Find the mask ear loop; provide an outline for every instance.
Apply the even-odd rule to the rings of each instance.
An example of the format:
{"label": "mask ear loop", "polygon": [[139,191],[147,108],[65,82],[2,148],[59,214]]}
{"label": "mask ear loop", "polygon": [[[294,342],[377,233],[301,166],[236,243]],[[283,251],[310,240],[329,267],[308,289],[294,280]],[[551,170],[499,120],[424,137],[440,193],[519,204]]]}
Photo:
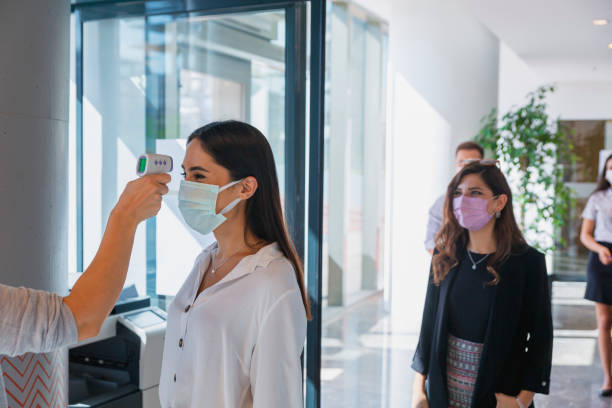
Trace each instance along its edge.
{"label": "mask ear loop", "polygon": [[[226,214],[235,208],[238,203],[243,200],[240,198],[238,198],[234,200],[218,213],[218,215],[224,215]],[[219,189],[219,192],[223,191],[239,183],[245,179],[241,179],[230,183],[226,185]]]}
{"label": "mask ear loop", "polygon": [[224,215],[229,212],[236,207],[236,205],[242,200],[241,198],[237,198],[225,207],[219,214],[220,215]]}
{"label": "mask ear loop", "polygon": [[229,183],[219,189],[219,193],[239,183],[245,179],[243,178]]}

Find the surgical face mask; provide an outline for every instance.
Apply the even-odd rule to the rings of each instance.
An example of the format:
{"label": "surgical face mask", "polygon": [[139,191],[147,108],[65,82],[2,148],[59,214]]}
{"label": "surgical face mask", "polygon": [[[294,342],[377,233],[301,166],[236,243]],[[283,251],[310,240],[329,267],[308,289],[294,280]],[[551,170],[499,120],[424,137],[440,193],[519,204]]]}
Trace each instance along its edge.
{"label": "surgical face mask", "polygon": [[606,171],[605,176],[606,180],[612,185],[612,169]]}
{"label": "surgical face mask", "polygon": [[467,197],[462,195],[453,199],[453,207],[455,216],[460,225],[470,231],[477,231],[483,228],[492,218],[492,214],[488,214],[487,207],[488,200],[477,197]]}
{"label": "surgical face mask", "polygon": [[205,235],[213,231],[226,220],[225,214],[232,210],[242,200],[239,198],[235,199],[217,214],[216,209],[217,198],[219,193],[237,184],[243,180],[238,180],[230,183],[222,187],[215,185],[206,184],[182,180],[179,191],[179,209],[186,223],[192,228],[198,232]]}

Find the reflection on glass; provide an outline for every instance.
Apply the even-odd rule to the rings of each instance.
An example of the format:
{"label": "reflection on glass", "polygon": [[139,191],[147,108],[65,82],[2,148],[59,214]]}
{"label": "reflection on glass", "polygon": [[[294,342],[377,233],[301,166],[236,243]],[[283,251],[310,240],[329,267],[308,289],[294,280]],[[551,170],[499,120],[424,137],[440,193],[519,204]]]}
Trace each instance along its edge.
{"label": "reflection on glass", "polygon": [[381,344],[389,328],[382,296],[384,269],[386,186],[386,103],[386,57],[387,43],[386,24],[367,12],[351,3],[339,2],[327,2],[325,126],[323,271],[322,388],[322,401],[324,406],[385,406],[384,399],[377,401],[374,395],[381,389],[384,396],[389,383],[385,366],[389,358]]}
{"label": "reflection on glass", "polygon": [[[176,163],[171,190],[178,190],[180,165],[184,155],[186,139],[194,130],[212,121],[234,119],[250,122],[269,138],[277,163],[282,195],[284,191],[285,121],[285,11],[268,11],[267,12],[207,17],[194,14],[186,17],[160,16],[153,18],[119,18],[85,22],[83,34],[83,204],[83,250],[85,267],[91,262],[99,244],[109,214],[126,183],[135,177],[134,167],[138,156],[146,150],[173,155]],[[203,238],[185,226],[176,204],[176,196],[165,199],[163,209],[155,221],[138,228],[126,286],[135,285],[139,295],[152,294],[173,295],[189,272],[198,253],[215,238],[211,235]],[[75,170],[77,157],[75,147],[71,141],[71,168]],[[76,247],[76,233],[70,233],[71,246]],[[71,92],[71,103],[75,106],[76,93]],[[71,183],[71,200],[77,201]]]}
{"label": "reflection on glass", "polygon": [[575,206],[570,207],[568,224],[561,229],[561,237],[566,241],[566,246],[560,248],[553,253],[553,271],[556,280],[586,281],[586,267],[589,252],[580,241],[580,232],[582,221],[581,215],[590,194],[594,191],[599,174],[599,158],[601,149],[612,147],[612,140],[607,140],[605,135],[606,121],[561,121],[561,126],[565,127],[574,146],[574,150],[579,160],[572,166],[566,162],[568,170],[565,175],[565,181],[574,189],[577,198]]}
{"label": "reflection on glass", "polygon": [[[212,121],[232,119],[246,121],[257,127],[269,138],[278,166],[281,189],[284,190],[284,115],[285,81],[284,12],[278,11],[233,16],[215,17],[191,16],[164,22],[151,27],[159,35],[155,50],[164,50],[154,56],[163,62],[163,92],[158,96],[164,100],[164,131],[155,142],[156,151],[173,155],[179,164],[184,155],[186,139],[194,130]],[[191,270],[195,256],[215,239],[212,235],[201,236],[185,225],[179,211],[176,197],[168,197],[156,221],[155,250],[156,294],[173,296]],[[177,166],[170,188],[178,191],[180,178],[180,166]]]}
{"label": "reflection on glass", "polygon": [[244,120],[245,114],[243,103],[245,99],[245,86],[238,82],[223,79],[204,73],[183,68],[180,72],[180,81],[179,136],[188,137],[191,132],[206,123],[210,122],[215,118],[228,118]]}
{"label": "reflection on glass", "polygon": [[[83,264],[87,268],[97,251],[109,214],[128,181],[135,177],[135,164],[138,156],[145,151],[145,96],[144,81],[145,75],[144,18],[112,19],[84,23],[83,40],[84,54],[83,69]],[[142,224],[138,229],[128,274],[126,286],[135,285],[140,296],[146,294],[146,245],[145,228]]]}
{"label": "reflection on glass", "polygon": [[325,133],[323,277],[323,293],[326,307],[339,307],[349,305],[382,288],[385,191],[385,151],[386,129],[385,117],[386,29],[384,25],[366,17],[366,13],[340,2],[333,2],[328,5],[325,123]]}

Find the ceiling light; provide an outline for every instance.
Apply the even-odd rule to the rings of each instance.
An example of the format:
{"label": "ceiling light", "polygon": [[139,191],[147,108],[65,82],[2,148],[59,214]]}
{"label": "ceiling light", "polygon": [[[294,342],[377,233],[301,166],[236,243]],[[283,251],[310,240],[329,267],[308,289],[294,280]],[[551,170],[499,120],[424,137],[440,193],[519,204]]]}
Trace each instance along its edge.
{"label": "ceiling light", "polygon": [[596,26],[604,26],[608,24],[608,20],[606,19],[594,19],[592,23]]}
{"label": "ceiling light", "polygon": [[612,49],[612,43],[609,43],[608,46],[609,49]]}

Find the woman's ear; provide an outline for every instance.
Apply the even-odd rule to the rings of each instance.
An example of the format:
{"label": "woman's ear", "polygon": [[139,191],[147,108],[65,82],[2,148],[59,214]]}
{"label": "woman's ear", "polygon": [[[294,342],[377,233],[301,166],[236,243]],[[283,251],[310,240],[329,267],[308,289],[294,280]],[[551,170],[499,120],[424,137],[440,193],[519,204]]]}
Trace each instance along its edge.
{"label": "woman's ear", "polygon": [[239,197],[244,200],[248,200],[250,198],[254,195],[258,188],[258,183],[256,178],[252,176],[244,178],[240,184],[240,188],[241,188],[240,192]]}
{"label": "woman's ear", "polygon": [[500,194],[497,199],[496,201],[495,212],[501,212],[506,206],[508,202],[508,196],[504,194]]}

